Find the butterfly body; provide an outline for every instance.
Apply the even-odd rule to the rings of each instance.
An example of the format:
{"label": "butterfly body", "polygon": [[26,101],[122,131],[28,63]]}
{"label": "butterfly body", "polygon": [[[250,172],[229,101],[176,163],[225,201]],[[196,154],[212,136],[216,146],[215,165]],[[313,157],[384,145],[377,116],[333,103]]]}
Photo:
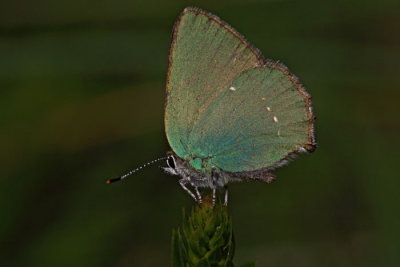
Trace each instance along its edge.
{"label": "butterfly body", "polygon": [[182,159],[175,155],[173,155],[171,151],[169,157],[172,160],[167,160],[168,167],[165,167],[164,170],[168,173],[174,175],[178,175],[182,177],[190,177],[194,184],[199,187],[208,187],[212,188],[213,186],[222,187],[226,185],[230,182],[240,181],[247,179],[254,179],[261,180],[267,182],[271,182],[276,178],[272,172],[268,172],[268,170],[264,170],[253,172],[227,172],[221,169],[214,165],[212,166],[201,168],[200,170],[196,169],[192,166],[191,161]]}

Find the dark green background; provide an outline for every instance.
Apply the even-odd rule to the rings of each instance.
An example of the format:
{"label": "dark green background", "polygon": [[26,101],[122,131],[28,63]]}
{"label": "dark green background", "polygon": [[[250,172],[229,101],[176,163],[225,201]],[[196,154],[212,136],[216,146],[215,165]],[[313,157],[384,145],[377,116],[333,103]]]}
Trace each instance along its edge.
{"label": "dark green background", "polygon": [[22,1],[0,2],[0,262],[2,266],[166,266],[170,260],[170,230],[180,224],[182,207],[191,207],[194,203],[178,184],[178,177],[167,176],[158,167],[162,162],[146,169],[121,183],[107,186],[105,180],[165,154],[169,148],[163,130],[163,108],[170,36],[174,21],[185,6],[194,5],[215,13],[238,30],[267,57],[283,62],[298,76],[312,95],[316,116],[316,134],[319,147],[314,154],[301,156],[289,165],[277,171],[278,180],[270,185],[258,182],[234,184],[230,187],[230,204],[237,244],[235,262],[240,263],[256,260],[260,266],[398,266],[400,231],[399,129],[400,69],[400,1],[204,1],[200,2],[188,1]]}

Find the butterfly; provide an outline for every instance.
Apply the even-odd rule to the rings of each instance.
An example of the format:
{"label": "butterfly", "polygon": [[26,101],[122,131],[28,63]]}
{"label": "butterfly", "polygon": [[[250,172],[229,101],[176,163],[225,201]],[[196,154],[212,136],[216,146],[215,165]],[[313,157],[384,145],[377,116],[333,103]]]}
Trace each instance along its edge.
{"label": "butterfly", "polygon": [[[201,204],[202,200],[199,188],[211,188],[213,193],[212,201],[215,205],[216,188],[225,188],[225,205],[228,199],[227,183],[236,181],[257,180],[268,182],[275,180],[273,170],[285,164],[298,153],[312,152],[317,148],[313,130],[315,118],[312,111],[310,96],[296,77],[283,64],[264,58],[258,49],[254,48],[245,38],[219,17],[198,8],[188,7],[181,13],[174,26],[169,54],[169,62],[166,89],[165,110],[165,133],[171,149],[167,157],[158,159],[146,164],[147,165],[165,158],[168,165],[164,169],[167,173],[180,176],[179,183],[192,198]],[[109,181],[121,180],[144,166],[127,174]],[[189,184],[194,189],[194,193],[188,188]]]}

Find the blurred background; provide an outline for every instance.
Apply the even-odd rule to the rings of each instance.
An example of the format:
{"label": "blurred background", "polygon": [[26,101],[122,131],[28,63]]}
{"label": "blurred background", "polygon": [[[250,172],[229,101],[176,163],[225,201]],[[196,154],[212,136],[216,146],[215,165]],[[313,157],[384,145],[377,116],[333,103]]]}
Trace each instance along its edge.
{"label": "blurred background", "polygon": [[149,167],[121,183],[106,185],[106,180],[164,155],[169,149],[164,133],[163,116],[165,83],[172,25],[185,6],[197,6],[216,14],[233,26],[267,57],[285,63],[300,79],[312,95],[315,113],[318,117],[315,129],[319,147],[312,155],[302,155],[289,165],[277,171],[278,180],[273,185],[256,182],[230,185],[230,208],[237,245],[235,259],[238,264],[256,260],[260,266],[398,266],[400,262],[400,183],[398,166],[400,143],[399,99],[400,95],[400,1],[264,1],[260,0],[240,1],[122,1],[27,1],[1,1],[0,9],[0,266],[168,266],[170,261],[170,245],[171,229],[181,224],[182,207],[191,208],[194,203],[178,184],[178,177],[168,176],[159,168],[164,162]]}

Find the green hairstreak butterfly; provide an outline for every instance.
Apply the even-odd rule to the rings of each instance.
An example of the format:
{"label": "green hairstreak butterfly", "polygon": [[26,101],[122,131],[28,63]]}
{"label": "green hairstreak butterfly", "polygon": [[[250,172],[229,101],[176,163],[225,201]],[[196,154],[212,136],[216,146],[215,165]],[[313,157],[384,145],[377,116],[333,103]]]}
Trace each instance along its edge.
{"label": "green hairstreak butterfly", "polygon": [[[315,151],[316,145],[313,130],[314,117],[311,106],[311,98],[297,78],[282,64],[268,59],[264,59],[260,52],[250,44],[236,30],[216,16],[197,8],[188,7],[181,13],[174,26],[169,56],[169,63],[166,90],[165,113],[165,133],[172,149],[167,158],[161,158],[147,164],[166,159],[168,167],[164,168],[167,173],[181,176],[180,184],[195,200],[202,202],[198,187],[208,187],[213,189],[213,202],[215,202],[215,191],[217,187],[225,187],[230,181],[257,180],[269,182],[275,179],[274,169],[283,165],[297,153]],[[108,182],[120,180],[143,167],[139,168]],[[194,188],[196,195],[185,186],[189,184]],[[227,203],[227,188],[224,195]]]}

